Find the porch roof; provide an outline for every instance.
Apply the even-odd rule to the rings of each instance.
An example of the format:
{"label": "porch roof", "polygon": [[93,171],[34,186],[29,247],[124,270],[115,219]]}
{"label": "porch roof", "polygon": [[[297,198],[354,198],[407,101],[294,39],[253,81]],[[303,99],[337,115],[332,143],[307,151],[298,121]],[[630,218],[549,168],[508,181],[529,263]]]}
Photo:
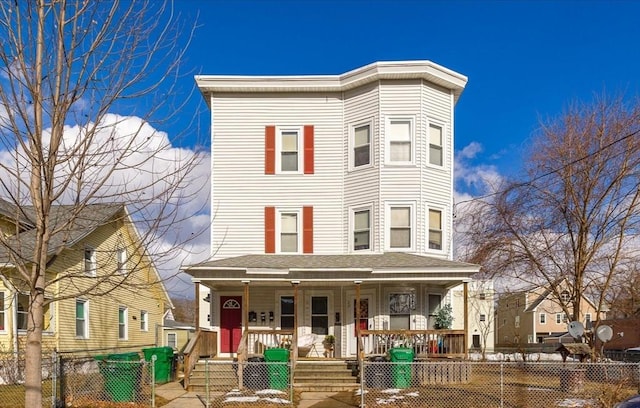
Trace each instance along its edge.
{"label": "porch roof", "polygon": [[395,252],[386,253],[327,255],[291,255],[269,254],[249,255],[208,261],[188,267],[183,270],[191,275],[195,281],[208,280],[237,281],[241,279],[281,281],[294,280],[314,280],[351,281],[358,279],[375,281],[386,280],[413,279],[418,280],[461,281],[468,279],[480,269],[479,265],[453,261],[427,256]]}

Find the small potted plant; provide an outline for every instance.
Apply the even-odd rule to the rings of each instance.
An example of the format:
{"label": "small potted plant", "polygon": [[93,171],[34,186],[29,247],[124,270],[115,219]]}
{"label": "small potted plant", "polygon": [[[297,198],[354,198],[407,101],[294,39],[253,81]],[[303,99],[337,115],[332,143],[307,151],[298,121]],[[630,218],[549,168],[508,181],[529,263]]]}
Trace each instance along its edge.
{"label": "small potted plant", "polygon": [[325,357],[329,357],[332,356],[333,351],[335,343],[335,336],[330,334],[326,335],[323,341],[323,344],[325,348]]}

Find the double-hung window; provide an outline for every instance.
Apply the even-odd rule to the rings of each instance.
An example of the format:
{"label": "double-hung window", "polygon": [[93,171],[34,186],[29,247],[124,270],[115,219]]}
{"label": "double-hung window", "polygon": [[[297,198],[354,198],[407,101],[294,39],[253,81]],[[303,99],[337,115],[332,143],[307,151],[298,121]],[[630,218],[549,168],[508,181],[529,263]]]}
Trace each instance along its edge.
{"label": "double-hung window", "polygon": [[430,124],[429,129],[429,164],[436,166],[443,166],[444,162],[443,145],[443,128],[434,124]]}
{"label": "double-hung window", "polygon": [[363,124],[365,125],[354,126],[352,129],[352,168],[357,168],[369,165],[371,164],[371,124]]}
{"label": "double-hung window", "polygon": [[122,274],[126,274],[127,264],[126,266],[127,258],[127,253],[125,248],[119,248],[116,253],[117,259],[117,269],[118,273]]}
{"label": "double-hung window", "polygon": [[118,340],[127,340],[128,330],[127,318],[128,316],[128,310],[125,306],[120,306],[118,313]]}
{"label": "double-hung window", "polygon": [[540,313],[539,318],[539,324],[546,324],[546,314],[544,313]]}
{"label": "double-hung window", "polygon": [[371,249],[371,209],[361,209],[353,212],[353,251],[367,250]]}
{"label": "double-hung window", "polygon": [[280,147],[280,172],[298,172],[300,168],[300,133],[298,129],[293,130],[281,130],[279,135]]}
{"label": "double-hung window", "polygon": [[5,331],[5,292],[0,292],[0,331]]}
{"label": "double-hung window", "polygon": [[319,335],[328,335],[328,296],[311,296],[311,319],[312,333]]}
{"label": "double-hung window", "polygon": [[89,323],[88,304],[88,300],[76,299],[76,338],[89,338],[88,321]]}
{"label": "double-hung window", "polygon": [[144,310],[141,310],[140,313],[140,330],[145,332],[148,331],[148,312]]}
{"label": "double-hung window", "polygon": [[84,270],[87,275],[91,276],[95,276],[97,267],[96,256],[96,252],[94,248],[89,247],[85,247],[84,252]]}
{"label": "double-hung window", "polygon": [[167,336],[167,347],[170,347],[175,350],[177,349],[177,337],[176,333],[168,333]]}
{"label": "double-hung window", "polygon": [[390,118],[387,123],[387,143],[386,145],[388,150],[387,155],[387,163],[394,164],[409,164],[413,163],[413,120],[408,118]]}
{"label": "double-hung window", "polygon": [[432,250],[443,250],[443,242],[442,219],[442,211],[435,209],[428,209],[428,218],[429,225],[428,248]]}
{"label": "double-hung window", "polygon": [[294,300],[293,296],[280,296],[280,325],[281,329],[294,329]]}
{"label": "double-hung window", "polygon": [[283,211],[279,213],[280,239],[280,253],[299,253],[300,224],[300,213],[297,211]]}
{"label": "double-hung window", "polygon": [[389,249],[410,249],[412,246],[412,206],[394,206],[389,207]]}

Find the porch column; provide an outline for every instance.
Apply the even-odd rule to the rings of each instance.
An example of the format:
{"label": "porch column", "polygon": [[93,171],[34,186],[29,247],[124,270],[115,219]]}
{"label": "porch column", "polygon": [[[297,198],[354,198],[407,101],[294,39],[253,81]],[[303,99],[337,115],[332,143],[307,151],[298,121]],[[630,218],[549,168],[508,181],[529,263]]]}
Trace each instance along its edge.
{"label": "porch column", "polygon": [[357,353],[359,361],[364,359],[363,349],[361,351],[361,340],[360,317],[360,289],[361,281],[354,281],[356,286],[355,317],[356,336],[357,346]]}
{"label": "porch column", "polygon": [[[243,303],[243,317],[242,315],[243,323],[243,334],[247,333],[248,329],[249,321],[248,317],[249,303],[249,285],[250,281],[244,280],[241,282],[244,284]],[[245,344],[245,350],[247,350],[247,344]]]}
{"label": "porch column", "polygon": [[200,331],[199,317],[199,313],[200,307],[199,308],[200,294],[200,283],[196,281],[194,286],[195,288],[195,324],[196,332]]}
{"label": "porch column", "polygon": [[464,314],[464,350],[465,358],[468,358],[468,301],[468,281],[463,282]]}
{"label": "porch column", "polygon": [[294,319],[292,344],[294,363],[297,359],[298,355],[298,340],[297,342],[298,334],[298,289],[299,281],[292,281],[291,283],[293,287],[294,312]]}

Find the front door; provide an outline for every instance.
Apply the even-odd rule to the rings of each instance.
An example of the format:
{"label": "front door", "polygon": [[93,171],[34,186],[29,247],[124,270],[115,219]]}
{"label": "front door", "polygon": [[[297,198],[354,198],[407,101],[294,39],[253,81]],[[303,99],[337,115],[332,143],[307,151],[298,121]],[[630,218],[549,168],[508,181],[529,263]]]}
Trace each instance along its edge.
{"label": "front door", "polygon": [[242,296],[220,296],[220,341],[221,353],[236,353],[242,336]]}
{"label": "front door", "polygon": [[356,316],[357,306],[357,300],[353,299],[350,306],[350,318],[348,323],[347,338],[347,342],[349,355],[357,355],[357,329],[364,330],[370,329],[369,324],[369,320],[371,317],[370,302],[370,297],[366,295],[361,295],[360,300],[360,315],[358,320]]}

